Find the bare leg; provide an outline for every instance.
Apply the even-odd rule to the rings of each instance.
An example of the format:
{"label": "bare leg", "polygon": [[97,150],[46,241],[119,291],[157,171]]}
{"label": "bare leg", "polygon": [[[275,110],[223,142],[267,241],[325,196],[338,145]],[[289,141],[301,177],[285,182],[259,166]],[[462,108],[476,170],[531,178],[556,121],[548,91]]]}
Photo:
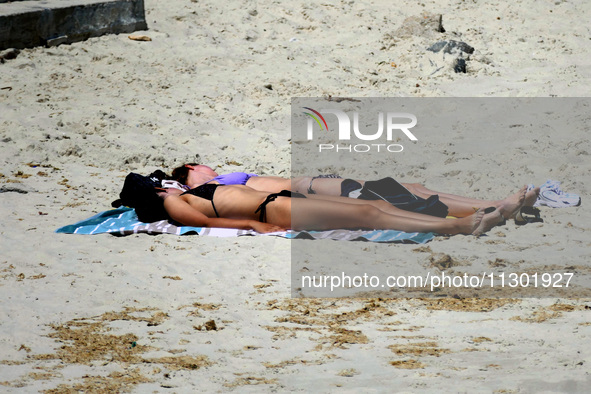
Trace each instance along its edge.
{"label": "bare leg", "polygon": [[[329,195],[314,194],[312,195],[307,195],[307,199],[318,200],[331,201],[345,204],[360,205],[370,205],[385,213],[393,215],[411,218],[416,218],[416,213],[414,212],[403,210],[383,200],[365,200]],[[441,219],[439,217],[421,214],[422,219],[429,221],[437,221]],[[474,213],[473,209],[472,213]]]}
{"label": "bare leg", "polygon": [[[481,208],[493,207],[500,208],[502,215],[506,218],[510,218],[514,216],[518,209],[526,203],[530,206],[534,204],[539,192],[539,187],[525,194],[525,190],[522,190],[502,200],[480,200],[431,190],[418,183],[408,184],[401,184],[414,194],[425,199],[433,195],[438,195],[441,201],[448,206],[450,215],[458,217],[464,217],[472,214],[476,209]],[[312,181],[312,177],[299,177],[292,180],[292,190],[302,193],[307,193],[311,182],[316,195],[340,196],[342,179],[326,178],[317,178]],[[358,180],[356,180],[362,185],[366,182]]]}
{"label": "bare leg", "polygon": [[[286,211],[279,206],[286,204],[292,204],[291,221],[288,227],[298,230],[323,230],[343,228],[348,229],[368,228],[373,229],[389,229],[410,232],[433,232],[441,234],[480,234],[499,221],[500,217],[498,211],[485,215],[482,209],[467,217],[459,219],[449,219],[429,217],[418,213],[408,212],[409,216],[400,216],[386,213],[370,205],[346,204],[324,200],[302,199],[291,199],[294,201],[284,201],[288,198],[280,198],[268,205],[267,216],[269,223],[283,220],[280,213]],[[481,222],[486,218],[486,225],[481,226]]]}
{"label": "bare leg", "polygon": [[[465,217],[471,215],[479,208],[495,207],[500,209],[501,214],[506,218],[514,217],[515,214],[521,206],[533,206],[539,193],[539,188],[536,188],[526,193],[523,189],[516,193],[504,199],[498,200],[482,200],[434,191],[429,189],[418,183],[408,184],[401,184],[414,194],[425,199],[433,195],[438,195],[441,201],[448,206],[450,215],[458,217]],[[328,178],[317,178],[312,181],[312,177],[297,177],[292,179],[291,190],[301,193],[307,193],[311,182],[316,197],[325,196],[340,196],[342,179]],[[367,200],[360,200],[364,203],[373,205],[383,211],[390,213],[391,211],[383,205],[378,205]],[[358,180],[356,180],[362,185],[366,182]],[[407,212],[402,210],[398,211]]]}
{"label": "bare leg", "polygon": [[318,178],[314,179],[311,177],[296,177],[292,179],[291,191],[308,194],[310,185],[312,185],[314,193],[318,195],[336,196],[340,196],[341,192],[341,184],[343,180],[342,178]]}
{"label": "bare leg", "polygon": [[539,193],[539,188],[536,188],[526,193],[526,186],[518,192],[501,200],[479,200],[430,190],[419,184],[402,184],[406,187],[413,193],[423,198],[428,198],[429,196],[437,194],[442,202],[448,206],[452,216],[462,217],[473,212],[475,208],[495,207],[500,209],[501,214],[507,219],[514,216],[521,206],[533,206]]}

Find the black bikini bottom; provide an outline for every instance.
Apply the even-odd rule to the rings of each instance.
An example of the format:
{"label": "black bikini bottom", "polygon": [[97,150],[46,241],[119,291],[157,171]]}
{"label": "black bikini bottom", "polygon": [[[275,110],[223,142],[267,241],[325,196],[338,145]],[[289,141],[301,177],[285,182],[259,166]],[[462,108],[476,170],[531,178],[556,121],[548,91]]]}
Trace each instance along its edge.
{"label": "black bikini bottom", "polygon": [[283,190],[278,193],[269,194],[264,202],[260,204],[255,213],[258,213],[260,210],[259,222],[266,222],[266,207],[269,203],[273,201],[278,197],[304,198],[306,198],[304,194],[288,191],[290,190]]}

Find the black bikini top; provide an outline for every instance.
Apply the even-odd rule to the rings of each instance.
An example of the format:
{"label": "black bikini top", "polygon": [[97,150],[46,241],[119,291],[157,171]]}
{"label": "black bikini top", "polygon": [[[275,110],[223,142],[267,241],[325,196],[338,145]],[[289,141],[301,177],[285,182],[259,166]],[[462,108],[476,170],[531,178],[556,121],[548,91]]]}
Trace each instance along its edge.
{"label": "black bikini top", "polygon": [[218,213],[214,204],[213,199],[214,194],[217,187],[223,185],[215,184],[203,184],[187,191],[180,195],[189,194],[211,201],[213,209],[217,217],[220,217]]}

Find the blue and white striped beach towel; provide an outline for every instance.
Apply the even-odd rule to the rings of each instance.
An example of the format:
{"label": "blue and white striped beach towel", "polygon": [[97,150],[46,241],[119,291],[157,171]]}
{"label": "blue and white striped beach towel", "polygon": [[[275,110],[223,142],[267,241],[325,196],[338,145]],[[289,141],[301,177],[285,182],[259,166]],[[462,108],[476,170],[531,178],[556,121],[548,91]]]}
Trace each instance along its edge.
{"label": "blue and white striped beach towel", "polygon": [[182,235],[193,234],[223,237],[231,237],[249,235],[270,235],[293,239],[321,239],[344,240],[359,240],[375,242],[425,243],[434,238],[434,233],[409,233],[392,230],[375,230],[371,231],[359,230],[302,231],[302,232],[291,231],[260,234],[254,231],[222,228],[209,228],[185,226],[176,226],[165,220],[152,223],[144,223],[139,221],[134,209],[126,207],[119,208],[103,212],[71,225],[64,226],[56,230],[57,233],[76,234],[97,234],[108,233],[121,236],[140,233],[155,234],[169,234]]}

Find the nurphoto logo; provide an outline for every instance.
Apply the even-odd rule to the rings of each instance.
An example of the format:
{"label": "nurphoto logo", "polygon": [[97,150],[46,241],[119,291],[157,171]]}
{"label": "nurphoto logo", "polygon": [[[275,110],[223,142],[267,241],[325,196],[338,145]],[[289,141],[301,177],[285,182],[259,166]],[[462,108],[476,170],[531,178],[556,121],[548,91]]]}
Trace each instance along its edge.
{"label": "nurphoto logo", "polygon": [[[309,107],[304,107],[305,111],[304,114],[308,116],[307,123],[307,140],[314,140],[314,128],[318,129],[322,132],[329,132],[328,123],[323,115],[334,115],[336,119],[339,142],[344,141],[351,141],[352,137],[352,132],[356,139],[363,141],[376,141],[380,140],[390,142],[401,132],[411,141],[419,140],[410,131],[417,123],[417,118],[414,114],[397,112],[378,113],[378,122],[377,131],[371,131],[367,130],[361,131],[359,125],[359,112],[352,112],[353,121],[346,112],[334,109],[326,109],[316,110]],[[320,143],[318,146],[319,152],[339,152],[364,153],[372,151],[380,152],[385,151],[393,153],[402,152],[404,148],[399,144],[380,143],[344,144],[338,144]],[[331,122],[331,127],[334,123],[335,122]]]}

